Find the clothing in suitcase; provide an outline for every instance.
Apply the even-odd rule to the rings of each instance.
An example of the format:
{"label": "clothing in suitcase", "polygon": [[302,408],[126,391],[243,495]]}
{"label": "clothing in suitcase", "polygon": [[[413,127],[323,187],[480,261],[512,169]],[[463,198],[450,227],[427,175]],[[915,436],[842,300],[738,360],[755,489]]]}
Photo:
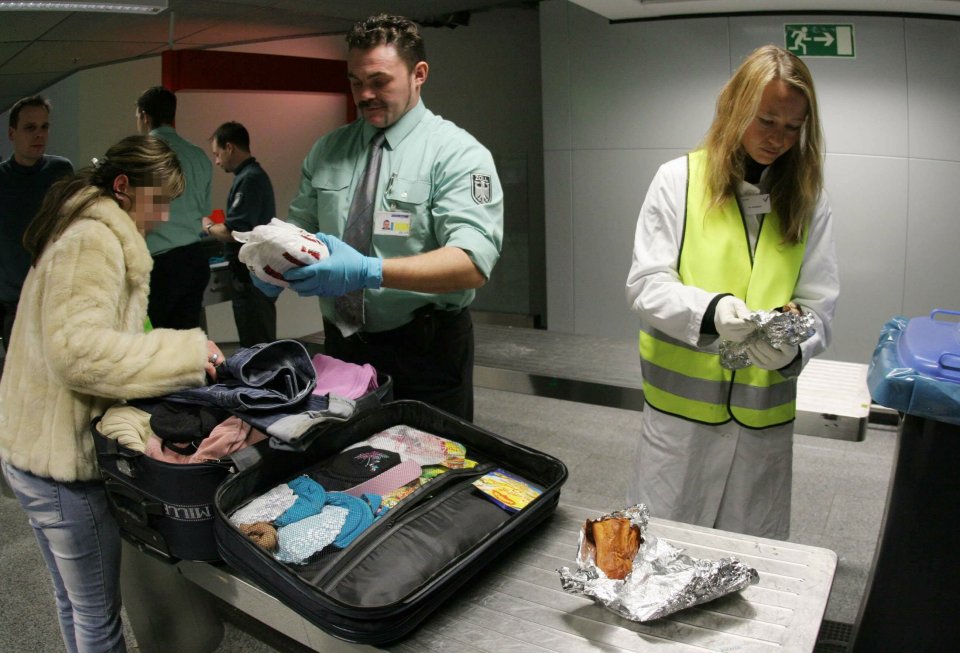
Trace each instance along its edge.
{"label": "clothing in suitcase", "polygon": [[[176,464],[153,459],[143,453],[126,447],[99,432],[99,418],[91,427],[96,447],[98,462],[105,484],[108,500],[124,537],[143,551],[171,560],[183,559],[208,562],[221,560],[214,538],[214,521],[213,498],[217,487],[241,465],[245,455],[252,453],[243,449],[227,459],[193,464]],[[268,442],[263,441],[253,447],[265,449]]]}
{"label": "clothing in suitcase", "polygon": [[[216,492],[216,536],[222,559],[326,632],[350,642],[377,645],[402,639],[461,586],[549,516],[555,508],[568,471],[560,460],[492,433],[428,405],[414,401],[396,401],[373,408],[302,443],[307,448],[301,453],[268,451],[261,460],[227,479]],[[446,441],[449,451],[465,450],[458,463],[434,475],[436,465],[424,465],[421,479],[399,493],[376,493],[378,481],[418,457],[409,450],[382,444],[385,434],[411,432]],[[512,498],[479,490],[475,482],[487,479],[525,481],[531,501],[518,510]],[[400,452],[400,461],[392,460],[366,477],[349,461],[357,459],[383,463],[384,452]],[[300,528],[292,545],[284,547],[283,532],[309,522],[310,528]],[[388,497],[403,497],[383,510]],[[355,526],[365,518],[362,531]]]}
{"label": "clothing in suitcase", "polygon": [[[91,428],[108,499],[125,538],[145,551],[163,558],[202,561],[220,561],[220,556],[215,542],[213,498],[217,487],[230,475],[261,456],[272,446],[290,447],[289,438],[323,430],[331,397],[315,394],[316,373],[304,346],[294,341],[278,341],[253,348],[243,348],[227,359],[226,368],[233,370],[222,376],[245,380],[241,383],[220,384],[172,396],[172,403],[165,403],[168,398],[132,403],[145,409],[168,405],[187,409],[192,405],[217,406],[258,426],[269,439],[255,445],[239,449],[221,458],[188,464],[172,463],[145,455],[142,448],[134,449],[101,432],[101,418],[96,419]],[[373,370],[377,387],[354,401],[342,402],[351,412],[392,399],[392,379]],[[269,429],[278,422],[277,416],[298,416],[302,412],[311,415],[308,427],[273,431],[284,436],[278,438]],[[123,424],[125,430],[150,430],[146,424]],[[166,442],[174,452],[180,449],[181,442]],[[346,419],[338,414],[331,423]]]}

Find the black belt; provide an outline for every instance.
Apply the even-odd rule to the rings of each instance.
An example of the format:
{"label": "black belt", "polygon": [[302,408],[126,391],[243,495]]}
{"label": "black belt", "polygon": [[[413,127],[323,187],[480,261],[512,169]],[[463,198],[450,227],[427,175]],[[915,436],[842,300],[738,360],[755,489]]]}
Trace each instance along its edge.
{"label": "black belt", "polygon": [[468,309],[466,307],[449,310],[442,309],[430,303],[414,311],[412,320],[396,328],[377,332],[359,331],[343,339],[347,341],[361,342],[366,344],[387,343],[405,341],[411,332],[422,330],[432,323],[434,328],[451,323]]}
{"label": "black belt", "polygon": [[194,250],[194,249],[201,250],[205,250],[206,244],[202,241],[197,241],[195,242],[178,246],[165,250],[157,254],[151,254],[152,258],[162,257],[168,254],[182,253]]}

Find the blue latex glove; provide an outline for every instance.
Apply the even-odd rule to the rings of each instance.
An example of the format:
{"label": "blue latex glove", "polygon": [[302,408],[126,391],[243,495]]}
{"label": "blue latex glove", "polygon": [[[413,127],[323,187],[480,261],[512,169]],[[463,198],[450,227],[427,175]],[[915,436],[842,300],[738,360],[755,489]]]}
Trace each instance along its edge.
{"label": "blue latex glove", "polygon": [[337,297],[358,289],[373,289],[380,288],[382,281],[382,258],[365,256],[335,236],[319,233],[315,236],[326,245],[329,251],[329,257],[309,266],[287,270],[283,275],[290,283],[290,288],[294,290],[301,296],[326,296]]}
{"label": "blue latex glove", "polygon": [[255,274],[251,273],[250,278],[254,286],[262,293],[266,296],[272,298],[276,298],[283,291],[283,287],[268,283],[260,279]]}

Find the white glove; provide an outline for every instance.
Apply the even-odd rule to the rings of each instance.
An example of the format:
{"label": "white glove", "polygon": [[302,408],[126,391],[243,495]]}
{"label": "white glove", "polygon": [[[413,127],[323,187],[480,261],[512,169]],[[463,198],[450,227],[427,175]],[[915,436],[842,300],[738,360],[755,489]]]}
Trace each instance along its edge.
{"label": "white glove", "polygon": [[742,342],[757,328],[755,324],[746,319],[752,313],[744,302],[735,296],[727,295],[720,299],[715,308],[714,319],[716,330],[721,338],[734,342]]}
{"label": "white glove", "polygon": [[784,349],[777,348],[762,340],[758,340],[747,345],[746,350],[748,356],[755,366],[767,370],[778,370],[790,364],[798,354],[799,350],[799,345],[784,345]]}

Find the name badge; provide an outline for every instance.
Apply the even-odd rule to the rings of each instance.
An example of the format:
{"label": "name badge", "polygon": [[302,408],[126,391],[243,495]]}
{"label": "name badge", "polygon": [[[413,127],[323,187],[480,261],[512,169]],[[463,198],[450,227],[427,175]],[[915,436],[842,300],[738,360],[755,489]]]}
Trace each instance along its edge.
{"label": "name badge", "polygon": [[376,211],[374,215],[374,234],[390,236],[409,237],[411,224],[411,213],[403,211]]}
{"label": "name badge", "polygon": [[771,212],[770,193],[764,193],[766,194],[747,195],[740,198],[742,209],[746,215],[750,215],[765,214]]}

